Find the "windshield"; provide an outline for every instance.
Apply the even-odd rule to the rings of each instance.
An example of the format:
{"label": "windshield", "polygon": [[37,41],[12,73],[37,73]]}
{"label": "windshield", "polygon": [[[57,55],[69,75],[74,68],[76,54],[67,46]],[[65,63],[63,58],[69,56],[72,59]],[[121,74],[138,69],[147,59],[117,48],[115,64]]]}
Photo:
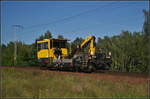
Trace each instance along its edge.
{"label": "windshield", "polygon": [[66,48],[66,41],[64,40],[56,40],[54,41],[53,42],[53,47],[56,48]]}
{"label": "windshield", "polygon": [[48,49],[48,42],[44,42],[42,43],[38,43],[37,48],[38,46],[38,50],[44,49]]}

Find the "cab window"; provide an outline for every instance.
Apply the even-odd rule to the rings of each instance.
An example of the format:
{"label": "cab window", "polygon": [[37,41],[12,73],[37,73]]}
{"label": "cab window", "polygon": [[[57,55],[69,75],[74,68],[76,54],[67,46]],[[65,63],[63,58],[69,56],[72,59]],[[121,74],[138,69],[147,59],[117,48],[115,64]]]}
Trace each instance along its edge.
{"label": "cab window", "polygon": [[66,41],[62,40],[55,40],[57,41],[53,41],[53,47],[56,48],[66,48]]}
{"label": "cab window", "polygon": [[48,49],[48,42],[44,42],[42,43],[38,43],[37,48],[38,46],[38,50],[44,49]]}

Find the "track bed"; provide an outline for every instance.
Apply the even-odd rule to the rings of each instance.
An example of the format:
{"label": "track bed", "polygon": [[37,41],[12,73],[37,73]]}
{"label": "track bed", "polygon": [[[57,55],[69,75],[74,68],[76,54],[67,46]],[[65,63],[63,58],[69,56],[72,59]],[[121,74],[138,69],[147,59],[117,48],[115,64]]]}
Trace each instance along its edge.
{"label": "track bed", "polygon": [[21,67],[17,66],[0,66],[0,68],[14,68],[23,70],[27,71],[31,71],[47,73],[57,74],[64,75],[72,75],[80,77],[91,77],[95,79],[104,79],[111,80],[117,82],[117,81],[121,82],[136,83],[148,83],[148,74],[146,73],[134,73],[118,72],[113,72],[101,70],[98,70],[92,73],[75,72],[66,71],[50,70],[42,70],[38,67],[25,67],[19,66]]}

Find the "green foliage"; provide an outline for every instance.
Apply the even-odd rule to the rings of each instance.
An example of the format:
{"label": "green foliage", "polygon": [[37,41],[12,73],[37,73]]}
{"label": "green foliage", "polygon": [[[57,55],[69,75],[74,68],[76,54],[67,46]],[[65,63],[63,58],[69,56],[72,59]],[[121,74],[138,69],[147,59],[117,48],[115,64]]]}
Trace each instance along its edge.
{"label": "green foliage", "polygon": [[43,34],[45,35],[41,35],[38,39],[37,37],[37,40],[40,40],[52,38],[52,34],[48,29],[46,33]]}
{"label": "green foliage", "polygon": [[58,35],[58,37],[56,38],[63,39],[64,39],[63,35]]}
{"label": "green foliage", "polygon": [[[17,49],[17,54],[16,65],[21,66],[31,66],[31,61],[30,63],[31,59],[32,55],[33,55],[33,51],[32,52],[33,48],[33,45],[28,45],[23,43],[19,41],[17,43],[16,41]],[[15,43],[11,42],[6,45],[2,45],[2,65],[10,66],[14,65],[14,44]],[[37,54],[35,53],[34,53],[35,56]],[[34,58],[35,60],[35,57]]]}
{"label": "green foliage", "polygon": [[107,37],[103,37],[105,38],[103,39],[98,40],[97,45],[97,49],[102,48],[108,51],[111,51],[112,55],[112,62],[111,70],[126,72],[148,72],[148,42],[144,42],[144,35],[140,34],[142,33],[136,32],[132,33],[128,31],[122,31],[122,33],[120,35],[111,37],[112,38]]}
{"label": "green foliage", "polygon": [[77,45],[81,44],[84,39],[80,37],[78,37],[71,43],[71,47],[72,51],[77,47]]}
{"label": "green foliage", "polygon": [[1,52],[2,61],[2,65],[11,65],[9,66],[13,65],[13,59],[14,53],[13,55],[14,49],[14,44],[15,43],[11,42],[7,45],[2,44],[4,45],[2,45],[1,50],[2,54]]}

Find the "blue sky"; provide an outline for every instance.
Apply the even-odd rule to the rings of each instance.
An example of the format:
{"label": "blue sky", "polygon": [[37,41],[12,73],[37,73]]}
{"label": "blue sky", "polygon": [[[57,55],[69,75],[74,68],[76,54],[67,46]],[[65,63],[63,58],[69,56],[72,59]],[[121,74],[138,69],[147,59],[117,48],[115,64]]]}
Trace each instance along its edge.
{"label": "blue sky", "polygon": [[[140,31],[142,30],[142,26],[144,19],[143,9],[148,9],[148,2],[141,1],[135,2],[137,1],[125,1],[121,2],[115,1],[106,1],[108,2],[100,1],[83,1],[85,2],[77,1],[70,1],[72,2],[65,1],[59,2],[61,1],[43,1],[45,2],[39,1],[30,1],[14,2],[6,1],[1,3],[1,16],[2,22],[1,21],[2,26],[1,28],[2,38],[2,43],[7,43],[14,40],[14,32],[16,32],[16,36],[17,38],[16,39],[24,42],[28,44],[30,44],[34,42],[37,37],[44,33],[48,30],[52,32],[52,37],[57,37],[58,35],[62,35],[66,38],[70,39],[72,42],[76,37],[80,37],[84,38],[89,35],[93,35],[97,37],[111,36],[120,34],[122,30],[128,30],[132,32],[136,31]],[[18,29],[15,31],[12,27],[12,25],[21,25],[25,28],[22,29]]]}

